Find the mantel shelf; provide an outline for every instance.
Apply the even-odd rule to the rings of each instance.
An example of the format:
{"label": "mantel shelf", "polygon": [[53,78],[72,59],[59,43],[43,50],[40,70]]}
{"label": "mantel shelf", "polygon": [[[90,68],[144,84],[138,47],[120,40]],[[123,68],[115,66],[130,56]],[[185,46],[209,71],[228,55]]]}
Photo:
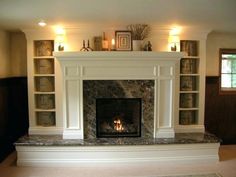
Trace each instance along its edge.
{"label": "mantel shelf", "polygon": [[102,51],[94,51],[92,52],[54,52],[53,55],[61,60],[65,60],[69,58],[72,59],[80,60],[81,59],[91,60],[95,59],[98,60],[116,60],[119,58],[121,61],[129,59],[144,60],[142,59],[151,60],[156,60],[157,58],[160,59],[166,60],[176,58],[176,60],[180,60],[180,58],[184,56],[184,53],[182,52],[157,52],[137,51],[133,51],[125,52],[121,51],[117,52],[113,51],[106,52]]}

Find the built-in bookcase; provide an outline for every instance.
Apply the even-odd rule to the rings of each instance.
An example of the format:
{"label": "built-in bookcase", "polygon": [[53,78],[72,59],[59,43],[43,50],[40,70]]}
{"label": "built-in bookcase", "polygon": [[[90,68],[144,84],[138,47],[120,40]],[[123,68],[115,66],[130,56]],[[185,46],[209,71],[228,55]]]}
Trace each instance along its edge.
{"label": "built-in bookcase", "polygon": [[199,66],[200,61],[199,52],[199,42],[194,40],[181,40],[180,43],[181,51],[185,53],[185,57],[181,59],[180,64],[180,78],[179,99],[179,124],[182,125],[194,125],[198,124],[199,114],[199,79],[200,75]]}
{"label": "built-in bookcase", "polygon": [[36,126],[48,127],[57,125],[56,124],[55,97],[55,72],[54,57],[52,56],[54,49],[54,41],[52,40],[37,40],[33,41],[33,54],[34,52],[33,58],[34,72],[33,70],[34,88],[34,108],[35,122]]}
{"label": "built-in bookcase", "polygon": [[[57,50],[57,44],[54,32],[41,30],[24,30],[27,40],[27,48],[28,92],[29,114],[29,134],[63,134],[63,132],[67,127],[65,119],[68,115],[62,114],[63,106],[60,104],[64,95],[61,94],[65,88],[61,87],[60,84],[62,79],[61,72],[62,74],[61,67],[57,59],[53,55],[54,50]],[[206,32],[199,33],[190,31],[186,31],[180,35],[181,42],[180,46],[182,51],[187,54],[181,59],[178,73],[180,73],[180,77],[176,77],[177,83],[175,81],[175,106],[173,108],[175,118],[171,124],[174,128],[176,133],[183,132],[204,132],[204,109],[205,87],[205,72],[206,36]],[[71,45],[72,49],[76,49],[77,39],[81,37],[77,34],[71,33],[72,37],[67,42]],[[74,74],[85,72],[80,70],[73,70]],[[130,52],[130,56],[134,53]]]}

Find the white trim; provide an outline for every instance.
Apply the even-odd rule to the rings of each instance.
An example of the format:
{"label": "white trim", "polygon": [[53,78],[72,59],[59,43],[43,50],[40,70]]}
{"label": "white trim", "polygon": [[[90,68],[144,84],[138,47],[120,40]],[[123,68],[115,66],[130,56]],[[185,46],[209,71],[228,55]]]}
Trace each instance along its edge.
{"label": "white trim", "polygon": [[213,162],[217,162],[219,159],[218,155],[219,143],[210,143],[206,144],[180,144],[158,145],[147,145],[125,146],[58,146],[16,146],[17,154],[18,155],[17,164],[19,166],[60,166],[83,165],[85,166],[101,164],[113,164],[154,162],[158,163],[169,162]]}
{"label": "white trim", "polygon": [[162,128],[157,131],[156,132],[156,136],[154,137],[159,138],[170,138],[175,137],[175,133],[174,128]]}
{"label": "white trim", "polygon": [[83,131],[81,131],[74,129],[65,129],[63,132],[63,139],[84,139]]}
{"label": "white trim", "polygon": [[191,133],[189,132],[194,133],[203,133],[205,132],[205,128],[204,125],[179,125],[175,127],[175,132],[178,133]]}
{"label": "white trim", "polygon": [[39,135],[37,134],[46,135],[61,135],[63,132],[63,127],[42,127],[38,126],[36,127],[29,127],[29,134],[32,135]]}
{"label": "white trim", "polygon": [[[63,108],[63,113],[58,117],[63,117],[64,123],[64,129],[63,138],[70,139],[83,138],[83,80],[139,80],[144,79],[151,80],[155,80],[154,109],[154,127],[153,134],[154,138],[157,137],[167,138],[174,137],[174,130],[173,123],[176,115],[174,109],[179,108],[175,101],[176,91],[175,84],[175,80],[178,80],[179,74],[178,69],[176,69],[179,65],[180,58],[183,57],[184,53],[178,52],[147,52],[139,51],[137,52],[54,52],[54,55],[61,66],[62,75],[61,83],[58,83],[58,87],[62,87],[62,93],[59,95],[63,95],[62,100],[58,102],[59,106]],[[75,135],[67,130],[72,129]]]}

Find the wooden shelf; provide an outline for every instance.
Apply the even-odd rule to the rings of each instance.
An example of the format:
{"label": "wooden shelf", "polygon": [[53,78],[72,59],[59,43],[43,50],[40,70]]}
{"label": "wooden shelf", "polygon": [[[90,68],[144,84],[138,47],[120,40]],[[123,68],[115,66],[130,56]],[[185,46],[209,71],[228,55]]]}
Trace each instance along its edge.
{"label": "wooden shelf", "polygon": [[200,74],[180,74],[180,76],[200,76]]}
{"label": "wooden shelf", "polygon": [[195,111],[200,109],[196,107],[191,107],[193,108],[179,108],[180,111]]}
{"label": "wooden shelf", "polygon": [[37,59],[41,60],[39,59],[50,59],[54,60],[54,56],[34,56],[33,58],[37,60]]}
{"label": "wooden shelf", "polygon": [[56,75],[54,74],[34,74],[34,77],[54,77]]}
{"label": "wooden shelf", "polygon": [[57,110],[53,109],[35,109],[35,112],[55,112]]}
{"label": "wooden shelf", "polygon": [[34,92],[34,94],[55,94],[55,92],[36,92],[38,91]]}
{"label": "wooden shelf", "polygon": [[200,59],[200,57],[198,56],[185,56],[181,59]]}
{"label": "wooden shelf", "polygon": [[192,91],[179,91],[179,93],[196,93],[196,94],[200,92],[198,90],[194,90]]}

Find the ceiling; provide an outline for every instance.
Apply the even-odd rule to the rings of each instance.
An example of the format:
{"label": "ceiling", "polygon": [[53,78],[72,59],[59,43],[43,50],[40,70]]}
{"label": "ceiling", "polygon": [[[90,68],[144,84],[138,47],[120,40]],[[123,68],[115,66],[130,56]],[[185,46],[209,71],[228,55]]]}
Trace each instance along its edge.
{"label": "ceiling", "polygon": [[223,32],[236,32],[236,0],[0,0],[0,29],[11,30],[38,28],[37,23],[42,19],[46,21],[49,26],[60,24],[68,28],[76,28],[85,25],[104,25],[113,27],[119,25],[124,25],[140,23],[144,23],[153,26],[160,26],[165,27],[177,25],[188,27],[198,28]]}

